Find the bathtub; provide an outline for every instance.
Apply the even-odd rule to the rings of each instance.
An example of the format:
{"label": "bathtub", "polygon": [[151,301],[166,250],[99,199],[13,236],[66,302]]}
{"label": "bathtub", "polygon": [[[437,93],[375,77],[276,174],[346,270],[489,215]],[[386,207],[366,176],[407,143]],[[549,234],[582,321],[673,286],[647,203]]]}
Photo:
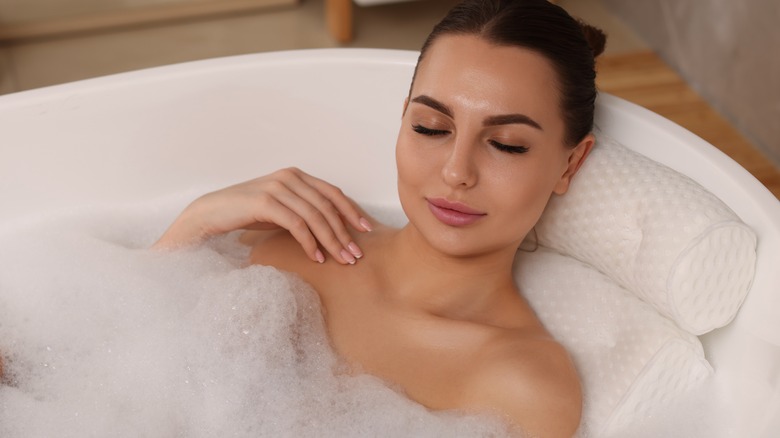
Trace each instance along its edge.
{"label": "bathtub", "polygon": [[[201,61],[133,72],[3,96],[0,105],[0,230],[50,211],[77,210],[85,206],[137,202],[198,187],[218,188],[293,164],[341,187],[356,200],[397,209],[393,148],[403,106],[417,54],[413,52],[361,49],[329,49],[259,54]],[[760,236],[755,281],[744,305],[734,322],[701,338],[708,358],[724,383],[723,396],[733,400],[738,421],[735,437],[780,437],[780,203],[757,180],[723,153],[684,129],[644,109],[613,96],[602,94],[597,103],[597,123],[608,133],[631,148],[694,179],[728,204]]]}

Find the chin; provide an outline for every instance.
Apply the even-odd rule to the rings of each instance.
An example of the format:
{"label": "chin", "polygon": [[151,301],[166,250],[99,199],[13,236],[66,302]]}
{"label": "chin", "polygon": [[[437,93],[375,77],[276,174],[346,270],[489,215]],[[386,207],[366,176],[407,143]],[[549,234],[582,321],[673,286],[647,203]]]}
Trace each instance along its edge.
{"label": "chin", "polygon": [[442,254],[447,256],[461,258],[475,257],[502,250],[512,245],[509,241],[503,244],[486,240],[490,237],[491,223],[475,224],[463,227],[453,227],[440,222],[433,216],[419,222],[410,221],[430,247]]}

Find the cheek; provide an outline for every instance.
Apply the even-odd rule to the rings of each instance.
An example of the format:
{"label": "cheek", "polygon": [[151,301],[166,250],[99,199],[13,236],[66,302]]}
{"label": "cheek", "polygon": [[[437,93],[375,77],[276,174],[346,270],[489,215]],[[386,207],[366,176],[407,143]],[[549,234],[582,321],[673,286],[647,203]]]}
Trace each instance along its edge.
{"label": "cheek", "polygon": [[411,187],[417,186],[420,182],[415,180],[415,176],[419,177],[419,171],[416,169],[419,165],[414,158],[408,141],[400,134],[396,146],[397,187],[399,199],[405,211],[407,208],[407,194],[411,191]]}
{"label": "cheek", "polygon": [[429,160],[424,157],[419,148],[409,136],[402,133],[399,137],[396,146],[396,161],[398,176],[398,184],[400,189],[402,186],[409,187],[418,185],[426,175],[430,175]]}
{"label": "cheek", "polygon": [[408,149],[404,141],[400,135],[396,145],[395,154],[399,188],[407,182],[407,176],[411,173],[409,168],[412,163],[408,156]]}
{"label": "cheek", "polygon": [[559,177],[559,166],[555,163],[534,162],[530,161],[521,166],[517,166],[509,172],[503,173],[503,177],[492,184],[493,189],[488,192],[500,194],[497,198],[493,200],[494,205],[501,205],[506,206],[504,220],[506,226],[514,228],[519,233],[527,232],[534,226],[543,212],[552,194]]}

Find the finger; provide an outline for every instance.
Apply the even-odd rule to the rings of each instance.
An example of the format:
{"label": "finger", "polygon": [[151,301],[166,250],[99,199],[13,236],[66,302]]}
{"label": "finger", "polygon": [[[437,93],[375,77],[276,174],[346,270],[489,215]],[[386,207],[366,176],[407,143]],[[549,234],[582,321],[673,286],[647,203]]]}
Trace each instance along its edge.
{"label": "finger", "polygon": [[349,197],[346,196],[341,189],[325,181],[307,174],[301,171],[299,177],[308,184],[317,190],[334,205],[339,212],[355,230],[364,232],[371,231],[372,227],[366,216]]}
{"label": "finger", "polygon": [[343,217],[335,205],[316,188],[311,186],[305,181],[297,176],[284,181],[288,188],[300,196],[315,208],[324,218],[328,223],[332,231],[343,247],[356,258],[362,257],[362,252],[358,246],[354,243],[352,238],[346,228]]}
{"label": "finger", "polygon": [[324,256],[318,247],[317,240],[302,217],[288,208],[281,202],[269,195],[261,204],[262,216],[261,222],[272,222],[289,231],[293,237],[301,246],[310,259],[320,263],[324,263]]}
{"label": "finger", "polygon": [[[324,249],[332,255],[335,259],[344,264],[354,264],[357,257],[352,251],[356,250],[362,257],[362,254],[346,231],[343,224],[332,206],[330,213],[325,213],[307,200],[305,196],[318,196],[307,191],[316,192],[301,181],[297,184],[275,180],[270,182],[267,187],[277,201],[297,215],[301,219]],[[337,234],[340,231],[344,235],[340,238]],[[326,214],[332,217],[329,222]],[[288,184],[293,185],[294,189],[289,188]]]}
{"label": "finger", "polygon": [[[331,231],[338,240],[345,252],[338,252],[346,262],[351,263],[363,256],[362,251],[354,241],[347,230],[344,218],[334,204],[315,187],[311,186],[302,178],[307,174],[297,169],[287,169],[279,175],[278,179],[284,183],[290,190],[313,206],[316,211],[309,211],[307,205],[299,206],[307,210],[295,210],[301,214],[307,213],[316,216],[322,215],[329,225]],[[330,238],[329,232],[322,236],[317,234],[318,230],[313,229],[316,237],[326,239]]]}

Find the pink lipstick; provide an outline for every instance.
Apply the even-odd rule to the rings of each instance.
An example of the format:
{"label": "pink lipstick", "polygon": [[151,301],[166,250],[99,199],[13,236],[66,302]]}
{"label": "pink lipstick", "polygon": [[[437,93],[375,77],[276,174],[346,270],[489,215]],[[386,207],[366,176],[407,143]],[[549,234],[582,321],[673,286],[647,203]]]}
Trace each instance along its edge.
{"label": "pink lipstick", "polygon": [[486,213],[481,212],[461,203],[449,201],[443,198],[426,198],[430,210],[435,217],[444,224],[457,227],[469,225],[477,221],[486,215]]}

